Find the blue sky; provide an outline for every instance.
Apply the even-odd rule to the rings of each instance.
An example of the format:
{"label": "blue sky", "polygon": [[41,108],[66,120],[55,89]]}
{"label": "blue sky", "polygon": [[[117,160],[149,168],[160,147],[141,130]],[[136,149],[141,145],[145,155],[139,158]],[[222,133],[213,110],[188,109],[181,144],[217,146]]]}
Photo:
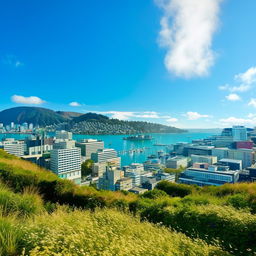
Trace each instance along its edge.
{"label": "blue sky", "polygon": [[0,110],[17,106],[37,106],[59,110],[86,112],[90,111],[102,113],[116,118],[132,120],[144,120],[188,128],[211,128],[242,124],[249,126],[256,126],[256,51],[255,16],[256,0],[131,0],[127,1],[113,0],[77,0],[73,1],[61,0],[46,0],[0,1]]}

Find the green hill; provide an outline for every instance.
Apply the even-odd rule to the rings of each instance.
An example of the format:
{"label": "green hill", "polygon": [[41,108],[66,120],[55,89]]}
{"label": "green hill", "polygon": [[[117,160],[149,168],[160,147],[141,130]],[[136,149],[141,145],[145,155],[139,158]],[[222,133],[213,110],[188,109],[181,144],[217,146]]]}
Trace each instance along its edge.
{"label": "green hill", "polygon": [[19,124],[21,124],[25,122],[29,123],[33,123],[35,125],[45,126],[54,124],[58,124],[66,121],[67,119],[61,115],[52,110],[43,108],[35,107],[14,107],[16,108],[7,109],[0,112],[0,123],[4,123],[6,125],[10,124],[12,122]]}
{"label": "green hill", "polygon": [[59,111],[56,111],[56,113],[60,115],[66,119],[70,119],[70,120],[72,119],[80,116],[84,114],[76,112]]}
{"label": "green hill", "polygon": [[128,193],[104,191],[99,191],[91,187],[80,187],[67,180],[60,179],[54,174],[28,162],[7,154],[0,150],[0,209],[1,213],[0,222],[0,255],[114,255],[138,255],[143,256],[152,255],[195,255],[255,255],[256,251],[255,235],[256,231],[256,183],[227,184],[219,187],[201,187],[175,184],[165,181],[161,182],[155,190],[147,192],[139,196]]}
{"label": "green hill", "polygon": [[66,129],[75,133],[88,134],[124,134],[147,133],[177,133],[186,132],[184,130],[164,125],[153,123],[138,121],[126,121],[115,119],[110,119],[109,117],[95,113],[88,113],[84,114],[75,112],[55,111],[48,109],[36,107],[14,107],[16,108],[7,109],[0,112],[0,123],[7,125],[13,122],[17,124],[21,124],[25,122],[32,123],[41,127],[45,127],[47,126],[56,129]]}
{"label": "green hill", "polygon": [[100,114],[92,113],[87,113],[85,114],[84,114],[74,118],[73,119],[72,121],[75,123],[77,123],[87,121],[106,121],[110,119],[106,116]]}

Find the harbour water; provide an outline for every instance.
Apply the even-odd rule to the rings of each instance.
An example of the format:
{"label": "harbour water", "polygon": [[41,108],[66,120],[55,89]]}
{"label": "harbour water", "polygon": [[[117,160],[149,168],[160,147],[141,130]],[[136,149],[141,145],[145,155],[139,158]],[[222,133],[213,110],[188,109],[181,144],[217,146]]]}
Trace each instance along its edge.
{"label": "harbour water", "polygon": [[[187,132],[189,133],[175,134],[149,134],[154,138],[151,140],[139,141],[135,141],[123,140],[124,135],[78,135],[74,134],[72,138],[76,140],[87,139],[89,138],[94,139],[103,140],[105,144],[105,148],[112,148],[118,151],[118,153],[121,158],[121,162],[122,166],[127,165],[133,162],[142,163],[146,160],[149,155],[155,154],[159,151],[166,152],[167,148],[163,145],[167,145],[174,144],[180,142],[190,142],[196,139],[202,139],[206,138],[215,134],[216,133],[204,132]],[[24,134],[0,134],[0,141],[3,137],[10,138],[23,139],[32,135]],[[161,146],[156,146],[153,144],[161,144]],[[52,133],[51,136],[55,136]]]}

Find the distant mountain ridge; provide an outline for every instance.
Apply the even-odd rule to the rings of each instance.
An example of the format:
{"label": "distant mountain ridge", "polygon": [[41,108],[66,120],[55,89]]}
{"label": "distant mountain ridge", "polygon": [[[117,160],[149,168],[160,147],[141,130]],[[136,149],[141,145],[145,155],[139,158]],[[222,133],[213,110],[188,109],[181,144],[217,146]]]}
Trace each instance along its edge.
{"label": "distant mountain ridge", "polygon": [[0,111],[0,123],[7,125],[13,122],[19,124],[26,122],[28,123],[32,123],[41,127],[48,127],[51,129],[64,129],[74,132],[72,133],[89,134],[122,134],[145,133],[177,133],[186,132],[185,130],[165,125],[159,124],[140,121],[126,121],[115,119],[110,119],[109,117],[95,113],[88,113],[84,114],[76,112],[54,111],[49,109],[37,107],[17,107]]}
{"label": "distant mountain ridge", "polygon": [[63,116],[52,110],[44,108],[36,107],[14,107],[16,108],[12,108],[4,110],[0,112],[0,123],[4,123],[2,124],[7,125],[13,122],[19,124],[21,124],[25,122],[29,123],[33,123],[35,125],[45,126],[49,125],[62,123],[68,120]]}

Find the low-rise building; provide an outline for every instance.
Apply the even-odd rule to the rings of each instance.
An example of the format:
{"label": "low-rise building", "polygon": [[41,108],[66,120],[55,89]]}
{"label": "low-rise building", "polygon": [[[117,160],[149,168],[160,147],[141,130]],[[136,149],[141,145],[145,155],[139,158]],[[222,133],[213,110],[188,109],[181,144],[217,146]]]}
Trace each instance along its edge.
{"label": "low-rise building", "polygon": [[135,194],[142,194],[146,192],[147,191],[149,190],[141,187],[133,187],[133,188],[128,191]]}
{"label": "low-rise building", "polygon": [[162,169],[163,166],[162,165],[160,160],[158,159],[151,159],[147,160],[147,161],[143,163],[144,167],[144,168],[146,171],[153,170],[157,170]]}
{"label": "low-rise building", "polygon": [[7,138],[9,139],[5,139],[2,143],[2,146],[4,150],[10,154],[20,157],[24,155],[25,155],[26,149],[26,145],[24,141],[20,140],[16,140],[13,138]]}
{"label": "low-rise building", "polygon": [[104,142],[99,140],[91,139],[85,139],[87,140],[82,140],[78,142],[76,142],[76,147],[82,148],[81,149],[81,153],[84,158],[85,156],[85,159],[90,159],[92,153],[97,153],[98,150],[103,150],[104,148]]}
{"label": "low-rise building", "polygon": [[193,164],[198,162],[199,163],[206,163],[210,165],[212,165],[216,163],[217,163],[217,156],[213,156],[209,155],[211,156],[203,155],[205,156],[197,155],[191,155],[192,164]]}
{"label": "low-rise building", "polygon": [[116,182],[122,178],[123,178],[123,171],[118,168],[114,167],[108,167],[102,177],[100,177],[98,183],[98,187],[99,189],[115,191],[116,189]]}
{"label": "low-rise building", "polygon": [[239,171],[218,171],[218,167],[216,166],[209,166],[208,169],[196,168],[189,168],[184,171],[180,176],[178,181],[180,182],[178,183],[189,184],[193,184],[201,186],[213,185],[217,186],[222,185],[226,183],[234,183],[238,181],[239,177]]}
{"label": "low-rise building", "polygon": [[185,168],[188,166],[188,158],[186,157],[177,156],[172,158],[171,158],[166,161],[166,167],[169,168],[175,169],[179,169],[180,167]]}
{"label": "low-rise building", "polygon": [[217,162],[221,165],[226,166],[228,166],[230,170],[242,170],[242,160],[230,159],[222,159]]}
{"label": "low-rise building", "polygon": [[127,191],[131,189],[132,189],[133,185],[132,187],[132,178],[128,177],[123,177],[125,178],[122,178],[118,180],[117,181],[115,185],[116,190],[122,190]]}

